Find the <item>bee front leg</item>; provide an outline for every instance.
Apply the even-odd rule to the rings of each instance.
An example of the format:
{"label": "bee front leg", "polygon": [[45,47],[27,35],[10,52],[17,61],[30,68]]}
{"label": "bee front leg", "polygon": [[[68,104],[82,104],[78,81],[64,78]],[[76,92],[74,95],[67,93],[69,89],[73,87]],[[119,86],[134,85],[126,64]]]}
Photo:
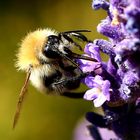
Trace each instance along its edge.
{"label": "bee front leg", "polygon": [[79,75],[74,77],[70,77],[66,79],[62,79],[52,84],[55,86],[59,86],[60,85],[66,89],[66,91],[65,91],[60,95],[65,96],[71,98],[83,98],[83,96],[85,92],[86,91],[82,92],[77,93],[79,92],[69,92],[72,90],[79,88],[81,81],[81,79],[85,78],[88,74],[89,76],[89,73],[82,73]]}
{"label": "bee front leg", "polygon": [[72,83],[75,83],[77,81],[82,81],[80,80],[84,78],[88,75],[90,74],[88,73],[80,73],[80,75],[66,78],[67,79],[62,79],[52,84],[56,85],[54,86],[60,85],[67,86]]}

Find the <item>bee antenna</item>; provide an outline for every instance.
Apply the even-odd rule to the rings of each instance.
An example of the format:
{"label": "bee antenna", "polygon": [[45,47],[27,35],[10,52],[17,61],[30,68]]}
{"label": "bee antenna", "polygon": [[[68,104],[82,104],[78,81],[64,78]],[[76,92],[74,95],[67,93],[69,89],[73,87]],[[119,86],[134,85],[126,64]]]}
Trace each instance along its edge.
{"label": "bee antenna", "polygon": [[14,129],[18,121],[21,109],[23,101],[24,101],[25,94],[27,93],[27,88],[29,81],[29,80],[31,73],[31,66],[27,72],[26,78],[23,86],[20,92],[17,105],[16,107],[16,111],[14,115],[13,128]]}
{"label": "bee antenna", "polygon": [[90,60],[88,61],[99,62],[94,58],[93,58],[79,54],[73,52],[69,49],[66,47],[64,47],[64,51],[67,52],[67,53],[69,56],[70,57],[77,59]]}
{"label": "bee antenna", "polygon": [[83,29],[79,30],[74,30],[62,32],[62,33],[66,34],[73,33],[86,32],[91,32],[91,31],[86,29]]}

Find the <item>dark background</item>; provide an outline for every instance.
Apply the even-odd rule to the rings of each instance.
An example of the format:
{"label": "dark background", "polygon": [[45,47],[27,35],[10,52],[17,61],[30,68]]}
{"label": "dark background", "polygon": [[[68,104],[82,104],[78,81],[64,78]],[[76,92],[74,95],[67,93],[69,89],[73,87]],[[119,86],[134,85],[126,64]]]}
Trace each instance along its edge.
{"label": "dark background", "polygon": [[92,103],[88,102],[84,100],[76,100],[64,98],[65,97],[47,96],[40,94],[33,86],[29,86],[28,94],[24,103],[18,124],[15,130],[12,130],[12,123],[19,92],[25,78],[25,74],[21,72],[17,72],[16,68],[14,67],[15,59],[15,55],[18,47],[21,40],[28,32],[33,31],[39,28],[45,28],[47,27],[55,29],[58,31],[63,31],[81,29],[88,29],[92,31],[92,33],[88,33],[88,37],[93,40],[95,38],[99,38],[102,36],[96,33],[96,26],[105,16],[102,10],[97,11],[93,11],[91,7],[92,0],[43,0],[45,1],[37,0],[1,0],[0,3],[0,65],[0,139],[3,140],[47,140],[71,140],[75,126],[79,119],[88,111],[92,108]]}

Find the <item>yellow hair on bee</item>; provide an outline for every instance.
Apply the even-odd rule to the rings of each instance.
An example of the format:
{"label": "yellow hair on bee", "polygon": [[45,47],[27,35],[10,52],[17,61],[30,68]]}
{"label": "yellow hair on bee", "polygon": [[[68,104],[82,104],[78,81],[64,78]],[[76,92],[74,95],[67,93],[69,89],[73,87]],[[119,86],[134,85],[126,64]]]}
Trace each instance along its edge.
{"label": "yellow hair on bee", "polygon": [[39,66],[40,65],[39,58],[42,54],[42,50],[47,41],[47,37],[50,35],[57,35],[57,33],[53,30],[46,28],[48,29],[39,29],[35,31],[28,34],[27,35],[22,41],[20,45],[20,47],[17,54],[17,59],[16,66],[19,70],[23,70],[27,71],[28,70],[30,66],[35,67]]}

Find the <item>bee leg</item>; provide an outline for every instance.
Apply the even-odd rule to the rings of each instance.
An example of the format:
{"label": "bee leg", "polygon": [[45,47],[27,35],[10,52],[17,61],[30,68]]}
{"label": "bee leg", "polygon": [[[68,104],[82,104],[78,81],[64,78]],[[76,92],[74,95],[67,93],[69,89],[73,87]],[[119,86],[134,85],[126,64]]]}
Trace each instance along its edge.
{"label": "bee leg", "polygon": [[85,91],[81,92],[65,92],[61,95],[63,96],[71,98],[78,99],[83,98],[83,96],[85,93]]}
{"label": "bee leg", "polygon": [[84,78],[91,73],[88,72],[86,73],[81,73],[80,75],[67,78],[68,79],[62,79],[54,83],[53,84],[57,86],[58,85],[62,85],[66,86],[71,85],[76,82],[79,81],[77,82],[82,81],[80,80]]}
{"label": "bee leg", "polygon": [[[66,86],[71,85],[77,83],[75,82],[79,82],[80,83],[82,79],[91,74],[92,76],[96,76],[95,75],[94,71],[90,71],[92,72],[88,72],[84,73],[82,71],[79,75],[71,77],[64,79],[62,79],[54,83],[53,84],[57,86],[58,85],[62,85]],[[74,86],[75,85],[73,85],[73,86]]]}
{"label": "bee leg", "polygon": [[65,79],[60,80],[52,84],[56,86],[59,85],[60,85],[66,88],[68,91],[66,91],[61,95],[64,96],[71,98],[83,98],[83,96],[85,92],[86,91],[82,92],[77,93],[79,92],[69,92],[69,90],[71,90],[75,89],[79,87],[81,82],[81,79],[86,77],[86,76],[90,74],[91,73],[83,73],[77,76]]}

